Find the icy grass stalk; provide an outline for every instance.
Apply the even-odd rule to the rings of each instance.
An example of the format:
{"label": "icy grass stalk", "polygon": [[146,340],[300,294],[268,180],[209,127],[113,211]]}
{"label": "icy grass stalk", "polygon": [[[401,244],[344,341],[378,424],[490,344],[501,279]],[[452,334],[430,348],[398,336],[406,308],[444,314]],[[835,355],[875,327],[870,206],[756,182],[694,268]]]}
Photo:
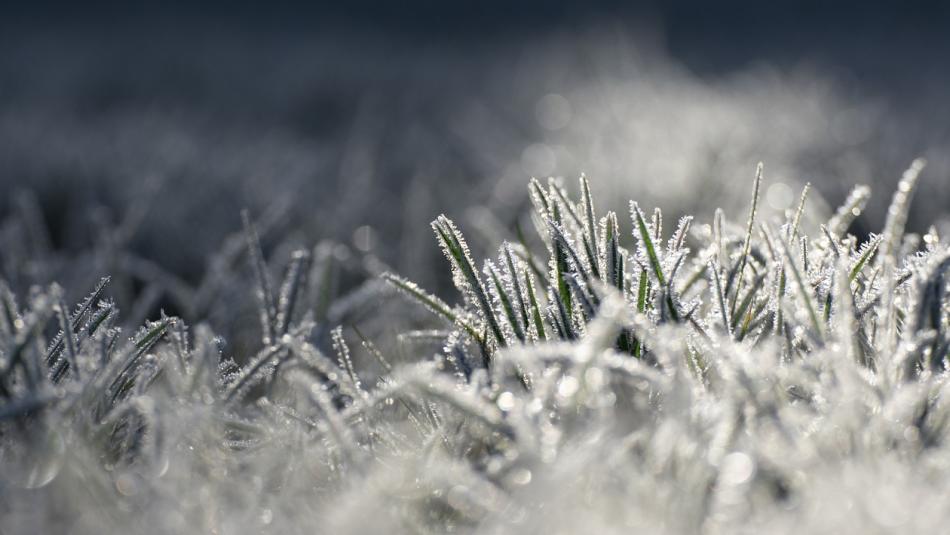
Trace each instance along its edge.
{"label": "icy grass stalk", "polygon": [[502,347],[506,345],[504,337],[482,282],[475,270],[468,247],[464,239],[451,220],[443,215],[437,218],[431,225],[434,230],[446,256],[453,265],[453,279],[458,289],[465,295],[475,301],[497,344]]}
{"label": "icy grass stalk", "polygon": [[[753,229],[758,207],[759,193],[761,186],[763,171],[763,165],[760,161],[756,167],[750,213],[747,223],[739,264],[736,274],[735,292],[731,300],[730,316],[735,316],[735,309],[743,283],[745,270],[751,250]],[[727,284],[726,293],[732,285],[733,281],[731,276]]]}
{"label": "icy grass stalk", "polygon": [[837,210],[835,214],[829,221],[827,227],[830,233],[835,236],[843,236],[850,227],[853,222],[863,211],[870,197],[871,189],[866,186],[860,185],[853,188],[845,201]]}
{"label": "icy grass stalk", "polygon": [[390,273],[386,273],[382,275],[383,279],[405,294],[418,302],[437,315],[443,317],[451,323],[458,324],[475,340],[482,342],[482,337],[477,328],[469,322],[455,313],[450,306],[437,297],[427,292],[414,283],[397,275]]}
{"label": "icy grass stalk", "polygon": [[276,338],[277,315],[269,277],[266,266],[264,262],[263,255],[257,230],[250,218],[249,212],[245,209],[242,213],[242,219],[245,231],[246,244],[252,267],[258,283],[257,294],[260,304],[260,320],[262,332],[262,342],[266,345],[273,343]]}
{"label": "icy grass stalk", "polygon": [[878,265],[881,266],[885,260],[894,260],[901,242],[910,208],[910,204],[920,174],[926,165],[926,161],[919,158],[914,160],[902,176],[887,213],[887,217],[882,235],[881,254],[878,258]]}
{"label": "icy grass stalk", "polygon": [[[642,212],[636,202],[631,202],[631,215],[639,232],[641,243],[646,253],[653,275],[657,280],[660,291],[664,294],[670,314],[674,321],[679,321],[679,313],[673,299],[671,287],[668,283],[664,273],[654,245],[654,238],[651,236]],[[655,217],[653,226],[659,236],[660,217]]]}

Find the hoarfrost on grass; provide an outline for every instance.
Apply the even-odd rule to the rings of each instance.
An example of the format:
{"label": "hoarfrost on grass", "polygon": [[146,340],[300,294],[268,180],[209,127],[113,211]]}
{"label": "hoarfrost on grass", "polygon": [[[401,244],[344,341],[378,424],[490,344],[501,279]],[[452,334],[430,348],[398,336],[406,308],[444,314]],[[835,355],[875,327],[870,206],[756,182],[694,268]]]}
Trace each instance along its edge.
{"label": "hoarfrost on grass", "polygon": [[[122,323],[105,278],[72,310],[57,285],[19,295],[0,284],[0,507],[6,532],[146,533],[375,532],[517,533],[521,532],[780,533],[890,532],[933,533],[950,519],[948,444],[950,429],[947,372],[950,332],[946,274],[950,252],[934,228],[920,240],[903,231],[921,162],[915,161],[899,186],[882,232],[863,241],[847,231],[867,201],[868,189],[857,187],[836,212],[805,218],[807,189],[785,218],[763,215],[757,193],[769,183],[761,165],[755,171],[748,218],[732,223],[718,210],[710,224],[684,217],[667,236],[661,212],[631,201],[627,230],[614,212],[596,213],[596,181],[580,178],[576,202],[561,181],[529,182],[539,247],[520,235],[478,266],[458,225],[441,215],[432,224],[459,296],[445,301],[375,261],[325,244],[311,250],[280,244],[268,260],[262,223],[245,214],[243,246],[217,256],[219,277],[237,277],[234,258],[247,257],[258,302],[259,330],[239,345],[228,346],[207,326],[164,316],[137,329]],[[345,294],[334,281],[356,270],[372,280]],[[567,114],[557,98],[540,108],[553,128]],[[282,264],[281,284],[270,282]],[[391,287],[407,299],[393,300]]]}

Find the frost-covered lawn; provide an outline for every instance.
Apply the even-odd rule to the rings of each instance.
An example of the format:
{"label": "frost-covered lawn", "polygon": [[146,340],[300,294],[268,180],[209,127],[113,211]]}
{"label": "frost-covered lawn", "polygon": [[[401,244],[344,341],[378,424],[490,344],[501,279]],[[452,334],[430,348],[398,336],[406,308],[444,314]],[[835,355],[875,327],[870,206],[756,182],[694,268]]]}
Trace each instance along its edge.
{"label": "frost-covered lawn", "polygon": [[[0,291],[0,516],[1,533],[749,533],[938,533],[950,519],[950,456],[946,367],[950,343],[950,307],[946,279],[950,250],[934,228],[922,236],[904,232],[923,161],[917,159],[900,179],[879,232],[861,240],[848,232],[868,202],[870,190],[858,185],[837,210],[826,214],[804,193],[788,213],[763,211],[759,201],[770,180],[760,165],[749,182],[749,209],[741,215],[664,222],[661,211],[632,202],[624,215],[595,209],[598,183],[582,177],[574,190],[556,180],[529,182],[532,210],[494,258],[474,259],[461,227],[443,215],[431,224],[458,293],[443,300],[413,282],[413,272],[397,274],[371,253],[328,243],[302,248],[272,235],[275,215],[245,213],[244,228],[209,256],[207,274],[192,286],[122,248],[123,227],[105,232],[91,255],[105,277],[112,268],[134,277],[105,278],[79,303],[66,302],[59,285]],[[43,234],[25,199],[12,228]],[[229,341],[217,336],[210,324],[245,325]],[[197,322],[169,316],[138,318],[161,304]],[[133,295],[131,310],[118,311],[111,292]]]}

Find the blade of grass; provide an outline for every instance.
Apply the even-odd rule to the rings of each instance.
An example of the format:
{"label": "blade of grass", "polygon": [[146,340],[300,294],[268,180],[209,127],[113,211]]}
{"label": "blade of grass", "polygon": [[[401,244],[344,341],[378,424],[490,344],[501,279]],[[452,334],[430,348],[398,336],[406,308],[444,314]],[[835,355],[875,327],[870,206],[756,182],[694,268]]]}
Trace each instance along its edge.
{"label": "blade of grass", "polygon": [[472,338],[481,343],[483,342],[477,329],[458,315],[454,313],[449,305],[437,297],[427,292],[414,283],[395,274],[387,272],[382,275],[383,279],[406,295],[419,302],[426,308],[437,315],[441,316],[451,323],[461,326]]}
{"label": "blade of grass", "polygon": [[815,332],[817,339],[822,339],[822,329],[817,312],[812,302],[811,293],[798,267],[795,259],[789,250],[788,246],[784,240],[778,240],[778,246],[786,259],[787,265],[792,274],[810,321]]}
{"label": "blade of grass", "polygon": [[[730,301],[730,311],[733,317],[735,314],[735,309],[744,279],[744,273],[751,247],[752,231],[757,213],[759,196],[760,189],[763,177],[763,165],[760,161],[757,165],[755,173],[751,206],[743,245],[736,276],[735,292]],[[725,288],[728,294],[731,283],[731,279]]]}
{"label": "blade of grass", "polygon": [[502,309],[515,335],[520,342],[524,343],[526,339],[525,335],[508,293],[502,283],[494,266],[489,264],[486,269],[502,307]]}
{"label": "blade of grass", "polygon": [[246,243],[249,256],[258,284],[258,298],[260,302],[260,319],[262,331],[262,341],[264,345],[270,345],[276,338],[276,313],[273,295],[257,231],[251,220],[248,210],[243,210],[241,214],[245,232]]}
{"label": "blade of grass", "polygon": [[[661,264],[657,255],[653,240],[651,236],[642,212],[636,202],[631,202],[631,211],[640,235],[641,241],[646,251],[653,272],[661,288],[667,288],[667,282],[662,270]],[[674,321],[679,321],[679,314],[677,310],[671,294],[668,290],[665,293],[671,316]]]}
{"label": "blade of grass", "polygon": [[[501,348],[506,345],[504,337],[481,281],[476,272],[469,254],[468,248],[459,232],[452,221],[442,214],[432,223],[433,227],[446,255],[461,275],[463,283],[475,298],[476,303],[484,316],[497,343]],[[466,288],[460,288],[464,292]]]}

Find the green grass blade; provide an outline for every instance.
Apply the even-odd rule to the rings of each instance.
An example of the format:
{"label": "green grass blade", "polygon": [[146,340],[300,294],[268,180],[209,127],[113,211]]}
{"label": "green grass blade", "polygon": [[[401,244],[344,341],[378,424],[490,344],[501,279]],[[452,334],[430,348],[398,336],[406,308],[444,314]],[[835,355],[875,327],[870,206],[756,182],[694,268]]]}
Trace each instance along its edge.
{"label": "green grass blade", "polygon": [[515,296],[521,318],[521,322],[526,328],[529,324],[529,317],[528,308],[524,298],[524,294],[520,279],[520,271],[516,266],[510,243],[505,242],[502,247],[506,270],[511,282],[513,292]]}
{"label": "green grass blade", "polygon": [[494,266],[489,265],[486,270],[490,278],[500,302],[505,316],[515,335],[521,343],[525,342],[525,335],[520,322],[508,293],[502,283]]}
{"label": "green grass blade", "polygon": [[660,287],[665,291],[667,303],[672,317],[674,321],[679,321],[679,314],[673,300],[671,291],[668,287],[667,280],[663,273],[661,264],[656,252],[653,238],[650,233],[642,212],[636,202],[631,202],[631,211],[640,235],[641,243],[644,245],[651,267]]}
{"label": "green grass blade", "polygon": [[859,257],[850,270],[848,278],[853,282],[863,270],[875,253],[883,240],[883,235],[873,237],[865,243],[859,255]]}
{"label": "green grass blade", "polygon": [[483,343],[481,336],[476,328],[472,325],[453,312],[451,307],[439,298],[427,292],[413,282],[392,273],[387,272],[382,275],[382,278],[404,294],[420,303],[426,308],[437,315],[442,317],[451,323],[459,325],[474,339],[480,343]]}
{"label": "green grass blade", "polygon": [[804,210],[808,195],[810,191],[811,185],[810,183],[806,183],[803,189],[793,220],[788,228],[788,232],[786,238],[790,243],[796,238],[799,232],[802,217],[804,213]]}
{"label": "green grass blade", "polygon": [[459,290],[471,292],[488,325],[489,329],[500,347],[506,346],[504,337],[481,281],[476,272],[471,260],[466,243],[452,221],[442,214],[431,224],[438,238],[446,255],[462,276],[461,281],[456,276],[456,284],[462,286]]}
{"label": "green grass blade", "polygon": [[[763,164],[760,162],[756,167],[750,213],[748,220],[736,277],[735,292],[731,298],[731,315],[735,316],[735,309],[742,286],[744,278],[744,273],[751,247],[752,232],[758,208],[758,203],[761,185],[763,177]],[[728,285],[726,291],[728,292],[729,288]]]}
{"label": "green grass blade", "polygon": [[542,340],[546,340],[547,336],[545,331],[543,317],[541,312],[541,308],[538,303],[532,275],[526,272],[525,275],[526,289],[526,293],[529,299],[531,310],[531,314],[538,337]]}
{"label": "green grass blade", "polygon": [[580,184],[582,208],[585,219],[584,245],[586,251],[591,272],[595,278],[601,278],[599,266],[601,258],[601,254],[599,248],[599,240],[595,214],[590,186],[586,176],[582,175],[579,180]]}

